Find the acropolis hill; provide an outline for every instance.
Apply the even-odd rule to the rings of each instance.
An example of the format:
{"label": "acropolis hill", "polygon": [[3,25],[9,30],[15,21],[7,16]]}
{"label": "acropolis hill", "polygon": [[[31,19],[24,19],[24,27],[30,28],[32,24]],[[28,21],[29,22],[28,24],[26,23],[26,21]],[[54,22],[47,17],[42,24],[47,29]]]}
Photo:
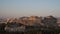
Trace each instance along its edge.
{"label": "acropolis hill", "polygon": [[[47,32],[51,32],[55,34],[55,33],[59,33],[60,31],[60,20],[53,16],[40,17],[36,16],[32,16],[28,17],[21,17],[17,19],[18,18],[9,18],[5,19],[5,23],[0,23],[1,30],[3,30],[7,32],[18,32],[31,33],[32,30],[32,34],[34,32],[35,33],[39,33],[39,34],[47,31]],[[44,32],[42,32],[42,31],[43,31]]]}

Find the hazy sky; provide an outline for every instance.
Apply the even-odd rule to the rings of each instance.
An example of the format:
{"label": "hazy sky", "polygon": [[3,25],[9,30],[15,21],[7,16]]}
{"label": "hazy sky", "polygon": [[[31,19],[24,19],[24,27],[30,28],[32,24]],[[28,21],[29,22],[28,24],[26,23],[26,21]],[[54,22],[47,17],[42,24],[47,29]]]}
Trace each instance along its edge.
{"label": "hazy sky", "polygon": [[31,15],[38,16],[45,16],[52,15],[60,17],[60,0],[0,0],[0,16],[7,17],[14,17],[27,16],[33,16]]}

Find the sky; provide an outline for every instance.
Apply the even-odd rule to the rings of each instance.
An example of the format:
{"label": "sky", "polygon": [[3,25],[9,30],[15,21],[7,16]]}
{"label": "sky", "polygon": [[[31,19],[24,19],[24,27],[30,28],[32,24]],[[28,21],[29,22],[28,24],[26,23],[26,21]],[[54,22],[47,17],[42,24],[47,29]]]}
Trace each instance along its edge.
{"label": "sky", "polygon": [[60,0],[0,0],[0,17],[3,17],[1,16],[6,17],[15,17],[28,16],[46,16],[51,15],[55,16],[60,17]]}

